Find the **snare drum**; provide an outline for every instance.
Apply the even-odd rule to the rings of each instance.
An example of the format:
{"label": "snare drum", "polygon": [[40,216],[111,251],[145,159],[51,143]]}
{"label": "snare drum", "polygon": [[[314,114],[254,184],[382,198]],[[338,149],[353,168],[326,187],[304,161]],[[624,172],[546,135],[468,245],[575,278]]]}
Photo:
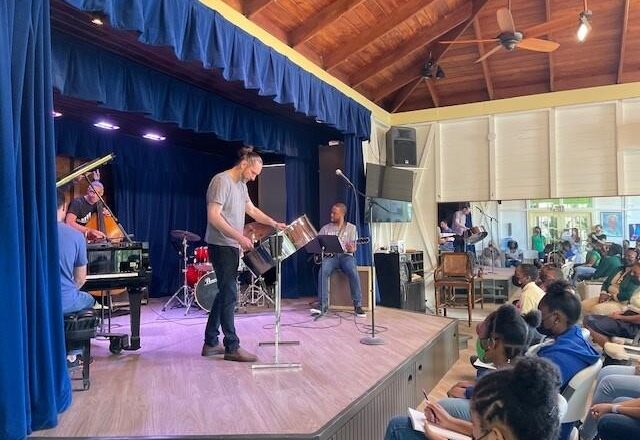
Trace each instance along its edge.
{"label": "snare drum", "polygon": [[201,246],[196,248],[195,247],[194,252],[195,262],[200,263],[205,263],[209,262],[208,247],[206,246]]}
{"label": "snare drum", "polygon": [[217,279],[214,271],[211,271],[200,277],[195,286],[195,302],[204,310],[210,312],[213,304],[218,293]]}

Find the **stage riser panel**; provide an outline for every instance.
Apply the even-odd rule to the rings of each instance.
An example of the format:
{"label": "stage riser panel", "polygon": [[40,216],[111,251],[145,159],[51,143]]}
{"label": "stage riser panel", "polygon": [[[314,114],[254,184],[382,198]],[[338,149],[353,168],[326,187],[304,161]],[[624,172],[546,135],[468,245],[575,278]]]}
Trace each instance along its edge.
{"label": "stage riser panel", "polygon": [[406,414],[408,407],[414,407],[423,400],[422,389],[430,393],[433,388],[458,359],[458,333],[457,322],[453,322],[444,329],[436,339],[413,357],[409,359],[385,380],[380,383],[371,393],[336,420],[333,426],[326,429],[318,438],[322,440],[347,440],[382,439],[389,419],[394,416]]}

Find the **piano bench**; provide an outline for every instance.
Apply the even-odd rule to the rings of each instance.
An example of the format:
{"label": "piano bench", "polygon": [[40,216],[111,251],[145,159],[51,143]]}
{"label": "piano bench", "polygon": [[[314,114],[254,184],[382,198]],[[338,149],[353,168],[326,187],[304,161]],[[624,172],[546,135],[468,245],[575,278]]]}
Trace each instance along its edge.
{"label": "piano bench", "polygon": [[82,362],[82,381],[83,385],[82,390],[87,390],[90,386],[90,359],[91,355],[90,344],[90,340],[96,336],[99,319],[93,310],[85,310],[64,315],[65,342],[67,355],[71,355],[79,350]]}

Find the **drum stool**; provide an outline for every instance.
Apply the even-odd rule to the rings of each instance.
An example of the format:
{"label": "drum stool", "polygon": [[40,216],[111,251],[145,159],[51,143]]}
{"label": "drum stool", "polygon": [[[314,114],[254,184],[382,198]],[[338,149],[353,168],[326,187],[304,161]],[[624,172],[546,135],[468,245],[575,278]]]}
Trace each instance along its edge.
{"label": "drum stool", "polygon": [[64,315],[65,342],[67,355],[75,350],[81,350],[82,364],[82,376],[83,386],[82,390],[87,390],[90,386],[90,340],[95,337],[99,319],[93,310],[85,310]]}

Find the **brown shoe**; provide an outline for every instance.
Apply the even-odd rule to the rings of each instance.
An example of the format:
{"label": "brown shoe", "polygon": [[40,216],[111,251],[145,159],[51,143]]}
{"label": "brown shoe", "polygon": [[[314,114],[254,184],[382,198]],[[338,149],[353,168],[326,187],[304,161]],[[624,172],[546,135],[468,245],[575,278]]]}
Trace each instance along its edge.
{"label": "brown shoe", "polygon": [[201,354],[204,357],[208,357],[216,355],[221,355],[225,353],[225,349],[223,345],[221,344],[217,344],[214,346],[209,345],[205,343],[204,342]]}
{"label": "brown shoe", "polygon": [[239,347],[236,351],[224,354],[224,360],[242,362],[257,362],[257,356]]}

